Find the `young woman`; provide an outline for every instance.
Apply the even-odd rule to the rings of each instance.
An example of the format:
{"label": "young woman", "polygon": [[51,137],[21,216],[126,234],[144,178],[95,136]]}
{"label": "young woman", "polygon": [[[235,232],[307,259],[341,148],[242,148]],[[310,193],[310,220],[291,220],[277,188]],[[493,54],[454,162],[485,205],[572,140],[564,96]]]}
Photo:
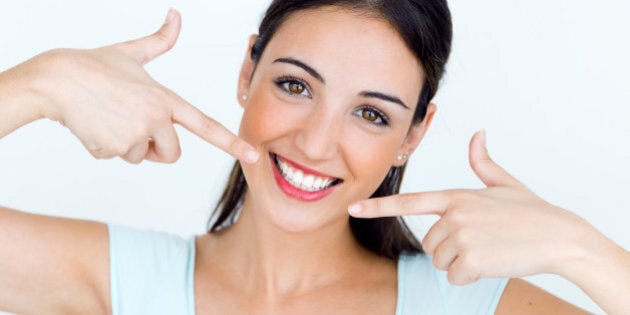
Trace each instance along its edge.
{"label": "young woman", "polygon": [[[133,164],[145,160],[172,162],[178,159],[180,149],[172,124],[177,123],[239,159],[221,200],[210,233],[186,240],[160,233],[139,231],[99,223],[47,217],[0,208],[0,309],[21,313],[158,314],[324,314],[535,314],[584,313],[578,309],[517,278],[538,273],[555,273],[575,283],[611,315],[628,313],[624,298],[630,290],[630,255],[573,214],[541,200],[487,157],[484,132],[476,133],[470,144],[470,165],[488,188],[397,195],[405,164],[430,126],[436,107],[431,103],[450,51],[451,32],[450,17],[445,1],[273,1],[256,36],[251,37],[239,78],[238,101],[244,110],[238,137],[150,78],[141,66],[173,47],[182,21],[173,10],[158,33],[141,39],[92,50],[56,50],[45,53],[0,74],[0,137],[38,118],[55,119],[70,129],[97,159],[119,156]],[[422,248],[398,215],[435,213],[442,216],[422,241]]]}

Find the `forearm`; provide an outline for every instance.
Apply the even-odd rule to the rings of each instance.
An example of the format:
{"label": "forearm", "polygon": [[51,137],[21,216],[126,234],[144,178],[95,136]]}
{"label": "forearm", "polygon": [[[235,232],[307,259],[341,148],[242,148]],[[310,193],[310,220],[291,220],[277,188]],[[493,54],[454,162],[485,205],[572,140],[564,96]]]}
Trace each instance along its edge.
{"label": "forearm", "polygon": [[571,263],[567,264],[559,274],[578,286],[596,303],[608,314],[630,314],[630,304],[627,300],[630,296],[630,252],[620,247],[600,233],[593,229],[592,237],[588,239],[588,246],[582,246]]}
{"label": "forearm", "polygon": [[41,110],[46,100],[32,89],[32,75],[26,71],[24,63],[16,67],[0,73],[0,138],[1,138],[22,126],[40,118],[45,118]]}

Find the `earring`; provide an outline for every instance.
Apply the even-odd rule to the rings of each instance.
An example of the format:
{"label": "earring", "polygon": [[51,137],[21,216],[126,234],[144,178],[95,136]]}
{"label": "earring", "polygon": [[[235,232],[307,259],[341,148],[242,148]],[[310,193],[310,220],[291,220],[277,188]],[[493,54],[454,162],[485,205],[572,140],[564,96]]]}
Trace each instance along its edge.
{"label": "earring", "polygon": [[241,97],[243,101],[247,101],[248,98],[247,94],[243,94],[242,97]]}
{"label": "earring", "polygon": [[397,160],[400,161],[408,159],[408,157],[409,157],[407,153],[403,153],[405,154],[399,155],[397,156]]}

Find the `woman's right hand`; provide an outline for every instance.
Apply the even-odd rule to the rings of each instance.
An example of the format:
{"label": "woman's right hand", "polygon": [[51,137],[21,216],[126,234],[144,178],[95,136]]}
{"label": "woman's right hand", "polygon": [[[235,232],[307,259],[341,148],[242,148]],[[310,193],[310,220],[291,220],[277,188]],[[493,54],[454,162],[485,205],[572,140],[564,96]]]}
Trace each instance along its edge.
{"label": "woman's right hand", "polygon": [[18,74],[25,74],[29,82],[30,90],[44,100],[39,109],[42,116],[59,122],[71,130],[95,158],[110,158],[118,156],[131,163],[138,163],[145,159],[160,162],[175,162],[180,155],[180,146],[173,124],[179,124],[200,137],[244,162],[256,162],[258,154],[253,147],[180,97],[151,78],[142,66],[167,51],[175,44],[181,27],[181,17],[177,11],[170,9],[165,24],[155,34],[135,40],[90,50],[59,49],[46,52],[10,70]]}

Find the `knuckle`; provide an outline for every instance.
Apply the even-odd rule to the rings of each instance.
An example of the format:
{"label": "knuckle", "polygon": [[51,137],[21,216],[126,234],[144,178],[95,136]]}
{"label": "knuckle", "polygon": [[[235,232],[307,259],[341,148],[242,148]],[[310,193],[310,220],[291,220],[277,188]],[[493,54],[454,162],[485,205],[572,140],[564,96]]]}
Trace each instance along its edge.
{"label": "knuckle", "polygon": [[386,215],[393,214],[397,212],[397,209],[401,210],[405,210],[400,205],[400,200],[396,199],[395,200],[394,202],[390,202],[393,200],[386,198],[381,197],[379,198],[372,199],[376,202],[370,207],[373,209],[375,213],[381,213],[382,215]]}
{"label": "knuckle", "polygon": [[40,59],[44,62],[50,64],[63,63],[68,60],[67,56],[75,55],[75,50],[71,49],[63,48],[57,48],[45,52],[40,55],[38,59]]}
{"label": "knuckle", "polygon": [[460,260],[459,263],[459,268],[462,273],[467,274],[472,274],[475,272],[476,268],[476,263],[477,261],[474,256],[475,256],[471,250],[467,249],[466,249],[462,251],[458,259]]}
{"label": "knuckle", "polygon": [[121,157],[129,153],[130,148],[129,146],[119,142],[112,147],[110,151],[109,151],[112,156],[121,156]]}
{"label": "knuckle", "polygon": [[469,234],[466,229],[461,229],[452,235],[452,239],[458,246],[463,247],[469,242],[470,238]]}
{"label": "knuckle", "polygon": [[433,256],[432,262],[435,267],[440,270],[444,270],[444,271],[448,270],[448,269],[450,262],[451,261],[447,261],[445,257],[438,252],[435,256]]}
{"label": "knuckle", "polygon": [[104,151],[106,150],[98,152],[95,156],[98,158],[96,159],[110,159],[116,156],[119,156],[114,153],[110,151]]}
{"label": "knuckle", "polygon": [[482,170],[483,172],[483,165],[488,162],[487,161],[485,157],[481,157],[477,163],[471,163],[471,167],[475,173],[480,173]]}
{"label": "knuckle", "polygon": [[450,284],[455,285],[460,285],[460,278],[459,274],[455,271],[449,270],[449,271],[447,274],[447,279]]}
{"label": "knuckle", "polygon": [[402,194],[400,198],[397,198],[398,202],[397,202],[400,209],[406,212],[409,212],[414,206],[413,197],[409,196],[402,196]]}
{"label": "knuckle", "polygon": [[170,43],[169,37],[165,29],[160,29],[153,35],[161,42],[167,44],[166,48],[167,47],[171,47],[172,46]]}
{"label": "knuckle", "polygon": [[232,153],[239,152],[240,148],[242,147],[241,142],[238,138],[235,137],[230,140],[228,148],[229,148],[230,152],[234,152]]}
{"label": "knuckle", "polygon": [[161,125],[170,122],[170,117],[167,112],[168,111],[164,110],[161,106],[152,106],[146,110],[145,115],[149,123],[153,125]]}
{"label": "knuckle", "polygon": [[443,265],[437,254],[433,256],[432,260],[432,264],[438,269],[442,270],[446,270],[446,269]]}
{"label": "knuckle", "polygon": [[135,157],[130,157],[126,158],[122,158],[129,163],[134,164],[139,164],[142,160],[143,159],[139,159]]}
{"label": "knuckle", "polygon": [[140,124],[134,124],[130,127],[129,134],[127,142],[130,143],[130,147],[134,144],[143,141],[147,141],[149,135],[147,126],[144,124],[138,123]]}
{"label": "knuckle", "polygon": [[427,254],[436,254],[437,250],[437,245],[435,241],[434,240],[433,236],[430,231],[423,239],[422,242],[422,247]]}
{"label": "knuckle", "polygon": [[465,211],[460,208],[453,208],[448,210],[443,219],[448,222],[449,225],[455,227],[453,228],[458,228],[464,226],[467,222],[468,219],[466,214]]}
{"label": "knuckle", "polygon": [[88,150],[88,151],[94,158],[98,159],[102,159],[102,155],[98,152],[96,152]]}
{"label": "knuckle", "polygon": [[383,208],[383,200],[380,198],[371,198],[369,203],[366,203],[369,205],[371,209],[376,210],[382,210]]}
{"label": "knuckle", "polygon": [[[215,121],[211,119],[203,119],[203,120],[200,124],[200,129],[203,133],[208,134],[212,134],[216,131],[218,127],[218,123]],[[230,142],[230,147],[234,145],[235,141]]]}
{"label": "knuckle", "polygon": [[158,83],[154,82],[155,83],[154,85],[150,85],[147,87],[154,98],[154,102],[157,103],[164,102],[165,100],[169,100],[173,97],[172,92]]}
{"label": "knuckle", "polygon": [[173,163],[177,161],[181,155],[181,151],[178,146],[178,148],[175,150],[174,150],[167,152],[163,158],[165,163]]}
{"label": "knuckle", "polygon": [[433,244],[428,240],[423,240],[422,244],[422,248],[427,254],[431,255],[435,255],[435,245]]}
{"label": "knuckle", "polygon": [[453,197],[457,204],[466,204],[470,202],[476,198],[477,197],[476,193],[470,190],[459,190],[455,192]]}

